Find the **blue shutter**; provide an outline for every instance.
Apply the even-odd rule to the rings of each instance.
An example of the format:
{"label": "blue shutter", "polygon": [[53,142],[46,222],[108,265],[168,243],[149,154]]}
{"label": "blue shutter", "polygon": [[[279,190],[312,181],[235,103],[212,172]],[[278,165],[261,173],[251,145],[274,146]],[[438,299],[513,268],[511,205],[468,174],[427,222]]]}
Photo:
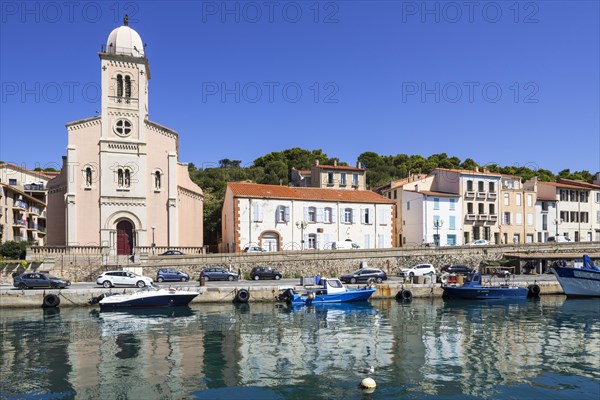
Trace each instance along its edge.
{"label": "blue shutter", "polygon": [[456,217],[454,216],[450,216],[449,219],[449,229],[452,230],[456,229],[455,223]]}

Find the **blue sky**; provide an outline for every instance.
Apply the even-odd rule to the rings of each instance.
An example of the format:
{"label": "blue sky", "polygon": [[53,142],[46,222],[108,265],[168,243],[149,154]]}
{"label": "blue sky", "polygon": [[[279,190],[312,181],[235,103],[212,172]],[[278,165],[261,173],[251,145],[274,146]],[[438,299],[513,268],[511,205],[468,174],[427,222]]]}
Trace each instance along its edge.
{"label": "blue sky", "polygon": [[403,153],[428,155],[442,152],[480,162],[560,170],[564,169],[600,171],[600,10],[598,1],[481,1],[472,3],[440,1],[316,1],[278,2],[164,1],[40,2],[2,1],[0,35],[0,80],[2,85],[0,120],[0,159],[29,167],[59,167],[67,144],[65,123],[95,115],[101,109],[99,96],[100,62],[97,53],[113,28],[120,26],[125,12],[145,43],[151,69],[149,119],[180,132],[180,160],[210,167],[223,158],[240,159],[245,166],[263,154],[293,147],[318,148],[353,165],[361,152],[372,151],[385,155]]}

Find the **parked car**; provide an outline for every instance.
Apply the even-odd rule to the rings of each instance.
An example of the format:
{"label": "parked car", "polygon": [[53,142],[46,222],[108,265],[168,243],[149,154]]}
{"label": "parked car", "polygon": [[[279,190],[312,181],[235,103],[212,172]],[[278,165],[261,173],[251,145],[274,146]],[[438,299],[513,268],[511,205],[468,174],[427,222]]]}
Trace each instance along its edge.
{"label": "parked car", "polygon": [[335,242],[331,242],[331,248],[334,250],[342,250],[357,249],[361,247],[357,244],[350,241],[339,241]]}
{"label": "parked car", "polygon": [[388,279],[386,273],[380,269],[364,268],[356,271],[352,273],[343,275],[340,278],[341,281],[345,283],[350,283],[352,284],[360,282],[367,282],[372,278],[378,283]]}
{"label": "parked car", "polygon": [[441,272],[448,273],[462,274],[464,275],[469,274],[474,272],[474,269],[464,265],[455,265],[453,266],[443,267]]}
{"label": "parked car", "polygon": [[490,244],[487,240],[481,239],[466,243],[466,245],[488,245]]}
{"label": "parked car", "polygon": [[107,288],[115,286],[132,286],[143,287],[148,285],[152,285],[153,281],[152,278],[135,274],[131,272],[123,271],[109,271],[103,273],[99,276],[96,281],[97,284]]}
{"label": "parked car", "polygon": [[184,253],[178,250],[168,250],[163,253],[159,254],[159,256],[180,256],[185,255]]}
{"label": "parked car", "polygon": [[184,282],[189,280],[190,278],[188,274],[178,270],[174,268],[160,268],[157,272],[156,280],[159,282],[168,281],[179,281]]}
{"label": "parked car", "polygon": [[58,278],[45,273],[24,273],[13,278],[13,286],[23,290],[29,288],[65,288],[71,285],[70,281]]}
{"label": "parked car", "polygon": [[204,276],[205,280],[225,280],[232,281],[238,279],[238,274],[230,272],[224,268],[210,267],[211,268],[206,268],[200,273]]}
{"label": "parked car", "polygon": [[255,280],[264,279],[273,279],[278,280],[282,278],[282,273],[273,269],[270,267],[255,267],[251,270],[250,275],[251,279]]}
{"label": "parked car", "polygon": [[556,242],[560,243],[565,242],[571,242],[571,240],[569,237],[565,236],[558,235],[556,236],[551,236],[547,238],[547,242]]}
{"label": "parked car", "polygon": [[508,278],[511,274],[511,272],[507,270],[497,269],[496,269],[492,271],[492,276],[494,276],[504,278]]}
{"label": "parked car", "polygon": [[406,268],[401,270],[402,275],[409,278],[416,276],[435,275],[436,271],[432,264],[418,264],[411,268]]}
{"label": "parked car", "polygon": [[267,251],[263,248],[259,246],[249,246],[244,248],[243,252],[250,253],[256,253],[265,252]]}

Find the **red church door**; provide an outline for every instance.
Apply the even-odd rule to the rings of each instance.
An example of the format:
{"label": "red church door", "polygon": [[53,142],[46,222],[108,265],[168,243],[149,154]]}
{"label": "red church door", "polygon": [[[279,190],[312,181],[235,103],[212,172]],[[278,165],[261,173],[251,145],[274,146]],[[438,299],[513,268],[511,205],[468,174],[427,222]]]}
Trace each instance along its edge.
{"label": "red church door", "polygon": [[133,247],[133,226],[131,222],[126,220],[124,220],[117,223],[117,255],[131,255]]}

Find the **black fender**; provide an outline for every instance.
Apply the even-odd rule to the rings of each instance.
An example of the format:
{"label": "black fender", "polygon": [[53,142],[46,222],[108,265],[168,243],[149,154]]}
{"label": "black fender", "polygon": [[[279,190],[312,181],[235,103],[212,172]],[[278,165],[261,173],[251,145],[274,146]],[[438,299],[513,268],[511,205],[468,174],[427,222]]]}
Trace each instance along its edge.
{"label": "black fender", "polygon": [[234,300],[234,302],[239,303],[246,303],[249,301],[250,295],[249,291],[246,289],[239,289],[235,295]]}

